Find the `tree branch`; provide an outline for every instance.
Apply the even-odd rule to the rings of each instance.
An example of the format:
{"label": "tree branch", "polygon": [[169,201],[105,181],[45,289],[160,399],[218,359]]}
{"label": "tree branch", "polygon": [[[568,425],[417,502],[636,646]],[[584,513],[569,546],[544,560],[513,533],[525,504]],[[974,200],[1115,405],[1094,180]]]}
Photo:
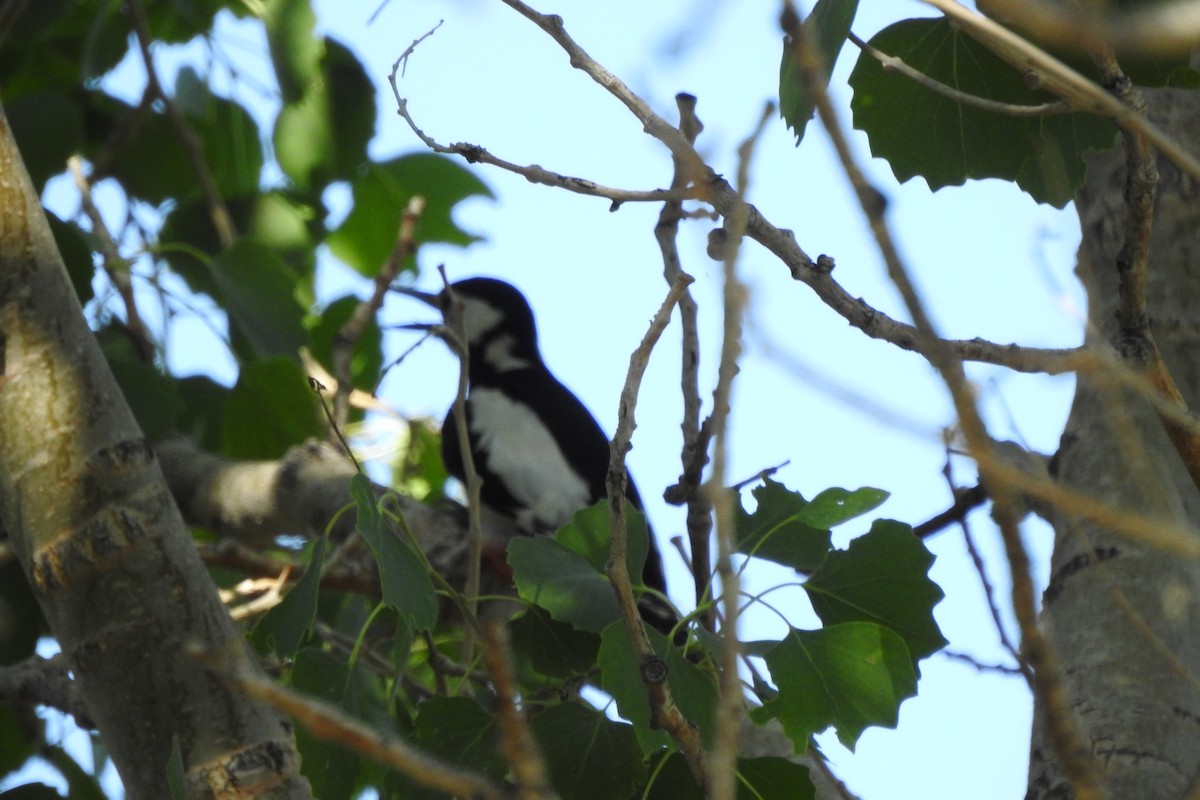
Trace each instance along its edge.
{"label": "tree branch", "polygon": [[203,143],[182,112],[163,88],[157,74],[150,48],[151,37],[144,9],[140,0],[125,0],[147,76],[149,87],[163,104],[167,114],[179,137],[189,164],[199,183],[222,248],[229,248],[237,238],[236,227],[203,152]]}
{"label": "tree branch", "polygon": [[334,428],[344,428],[349,415],[350,400],[353,389],[352,360],[354,349],[382,305],[388,290],[407,260],[415,254],[418,244],[415,238],[416,227],[426,207],[425,197],[415,196],[410,199],[399,223],[396,244],[375,278],[371,296],[359,302],[350,316],[334,336],[331,346],[331,365],[337,382],[333,399]]}
{"label": "tree branch", "polygon": [[[689,290],[685,289],[679,300],[682,345],[681,350],[681,393],[683,400],[681,474],[677,484],[667,489],[663,496],[672,504],[686,504],[690,562],[699,621],[707,630],[714,630],[714,615],[706,600],[712,573],[709,539],[712,531],[712,505],[700,490],[703,469],[708,461],[709,428],[700,426],[699,362],[700,356],[696,303]],[[680,221],[685,214],[679,200],[664,203],[655,228],[655,237],[663,257],[665,281],[672,286],[683,274],[676,242]],[[696,97],[682,93],[675,96],[680,115],[680,129],[689,142],[693,144],[704,127],[695,112]],[[683,162],[673,157],[672,189],[685,187],[695,180],[685,170]]]}
{"label": "tree branch", "polygon": [[1005,103],[967,93],[939,81],[907,64],[902,58],[884,53],[852,32],[847,35],[849,40],[867,54],[879,61],[885,70],[897,72],[957,104],[982,110],[1014,117],[1038,117],[1070,113],[1075,110],[1062,100],[1034,105],[1024,105]]}
{"label": "tree branch", "polygon": [[96,727],[79,692],[77,686],[70,676],[69,667],[64,656],[59,655],[48,659],[35,654],[18,663],[0,666],[0,703],[15,707],[27,707],[46,706],[73,717],[79,727],[89,729]]}

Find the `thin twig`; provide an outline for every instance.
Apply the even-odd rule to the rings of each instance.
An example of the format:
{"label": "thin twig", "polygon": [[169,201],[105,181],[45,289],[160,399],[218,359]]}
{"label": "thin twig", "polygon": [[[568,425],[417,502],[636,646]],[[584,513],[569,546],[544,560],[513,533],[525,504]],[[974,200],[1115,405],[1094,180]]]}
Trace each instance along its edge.
{"label": "thin twig", "polygon": [[146,364],[154,364],[156,349],[152,338],[139,313],[131,278],[130,262],[121,256],[119,248],[93,198],[91,182],[84,173],[82,159],[77,155],[72,155],[68,160],[68,167],[80,196],[82,209],[90,222],[93,234],[97,239],[103,259],[103,269],[119,295],[126,311],[125,327],[128,332],[141,361]]}
{"label": "thin twig", "polygon": [[[748,206],[743,200],[724,221],[723,298],[724,321],[721,351],[711,417],[713,449],[711,471],[704,491],[712,505],[715,519],[717,550],[715,575],[720,578],[723,619],[721,627],[720,681],[711,764],[712,786],[711,797],[715,800],[733,800],[736,792],[736,764],[739,734],[745,715],[738,665],[741,659],[741,646],[738,627],[741,609],[739,603],[740,577],[731,560],[736,549],[735,492],[728,487],[729,420],[733,382],[739,370],[739,360],[743,351],[743,321],[747,304],[747,291],[736,270],[748,218]],[[746,197],[749,187],[749,171],[755,147],[775,110],[773,104],[767,103],[754,130],[738,148],[737,193],[740,198]]]}
{"label": "thin twig", "polygon": [[146,72],[149,87],[161,102],[181,142],[186,158],[199,183],[222,248],[229,248],[237,238],[237,231],[214,176],[205,158],[202,141],[179,108],[164,90],[157,74],[150,48],[151,36],[144,9],[140,0],[125,0],[133,26],[139,49]]}
{"label": "thin twig", "polygon": [[[700,489],[703,469],[708,459],[708,434],[702,432],[700,421],[701,402],[699,384],[700,353],[696,301],[687,289],[679,300],[681,330],[681,394],[683,399],[681,473],[678,483],[663,494],[672,504],[687,504],[686,524],[691,555],[689,561],[693,577],[695,602],[701,604],[711,576],[711,559],[709,542],[712,530],[712,506]],[[663,257],[665,281],[671,286],[683,273],[675,240],[684,211],[679,201],[669,201],[663,204],[655,229],[655,237]],[[679,127],[688,141],[694,143],[704,126],[696,115],[696,97],[682,93],[675,96],[680,115]],[[671,189],[679,189],[694,182],[695,177],[686,173],[684,163],[673,157],[674,168]],[[711,632],[714,628],[714,616],[707,607],[698,617],[702,625]]]}
{"label": "thin twig", "polygon": [[1037,609],[1028,558],[1018,529],[1017,494],[1013,486],[999,478],[992,441],[977,408],[960,359],[939,339],[895,246],[885,218],[881,195],[867,180],[853,154],[821,78],[818,47],[809,39],[813,34],[800,20],[791,2],[786,3],[782,23],[785,32],[791,36],[806,88],[814,100],[817,113],[831,140],[868,221],[891,280],[901,296],[917,330],[923,352],[944,380],[955,406],[963,436],[993,500],[993,516],[1001,532],[1011,573],[1013,609],[1022,634],[1022,649],[1033,671],[1035,691],[1045,707],[1051,739],[1059,760],[1079,800],[1092,800],[1101,796],[1099,777],[1082,735],[1070,712],[1056,657],[1038,624]]}
{"label": "thin twig", "polygon": [[1071,113],[1075,110],[1062,100],[1033,105],[1009,104],[967,93],[941,82],[907,64],[902,58],[885,53],[851,32],[847,38],[867,54],[879,61],[886,71],[894,71],[962,106],[969,107],[1013,117],[1038,117]]}
{"label": "thin twig", "polygon": [[649,695],[652,725],[664,730],[675,739],[699,785],[705,790],[708,785],[707,758],[696,727],[689,722],[674,703],[669,685],[667,665],[653,650],[637,607],[627,566],[627,530],[625,508],[627,474],[625,459],[636,426],[634,415],[639,387],[652,349],[668,323],[674,307],[693,278],[682,273],[671,288],[639,345],[632,354],[625,384],[622,388],[616,432],[610,446],[610,459],[606,485],[611,511],[611,549],[606,571],[609,577]]}
{"label": "thin twig", "polygon": [[518,685],[505,626],[494,620],[484,625],[481,643],[495,698],[501,749],[513,775],[521,800],[540,800],[553,796],[546,763],[523,710],[518,704]]}
{"label": "thin twig", "polygon": [[538,165],[520,165],[497,157],[481,146],[467,143],[442,144],[431,137],[418,125],[408,110],[408,100],[401,95],[398,86],[398,76],[417,45],[434,32],[441,23],[414,41],[394,63],[389,80],[393,92],[398,114],[427,148],[438,153],[461,156],[469,163],[483,163],[523,176],[530,182],[563,189],[580,194],[608,199],[612,204],[611,209],[615,210],[624,202],[652,202],[675,201],[700,198],[698,192],[685,186],[651,190],[630,190],[604,186],[588,179],[569,176],[548,170]]}
{"label": "thin twig", "polygon": [[467,604],[466,614],[470,623],[463,627],[462,660],[469,664],[472,660],[472,653],[476,631],[473,621],[477,619],[480,589],[483,552],[482,517],[482,479],[476,467],[471,447],[471,439],[466,416],[466,405],[470,379],[469,370],[470,358],[463,302],[454,292],[443,267],[439,268],[448,302],[442,310],[447,331],[442,333],[443,338],[459,357],[460,367],[456,397],[451,410],[452,421],[456,428],[467,496],[468,518],[468,553],[467,576],[463,590]]}
{"label": "thin twig", "polygon": [[[316,738],[341,744],[351,750],[402,772],[422,785],[456,796],[478,798],[482,800],[512,800],[510,788],[477,771],[456,765],[421,751],[382,728],[367,725],[349,716],[331,704],[284,689],[272,681],[254,674],[247,667],[214,664],[235,689],[246,695],[263,701],[278,709],[303,726]],[[211,664],[211,654],[197,653],[197,657]]]}
{"label": "thin twig", "polygon": [[333,398],[333,419],[336,426],[344,426],[348,420],[351,394],[353,388],[352,359],[355,348],[371,321],[375,319],[389,288],[408,259],[414,255],[418,246],[415,235],[417,226],[426,208],[425,197],[417,195],[411,198],[404,211],[399,224],[396,242],[387,260],[375,277],[372,295],[358,303],[351,315],[334,336],[331,346],[331,357],[333,372],[337,383]]}

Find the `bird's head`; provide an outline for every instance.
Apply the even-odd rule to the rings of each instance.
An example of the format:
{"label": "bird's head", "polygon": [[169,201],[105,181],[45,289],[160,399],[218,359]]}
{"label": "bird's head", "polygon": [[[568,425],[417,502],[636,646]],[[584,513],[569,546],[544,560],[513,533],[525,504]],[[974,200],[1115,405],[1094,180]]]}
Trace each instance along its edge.
{"label": "bird's head", "polygon": [[[471,278],[455,282],[447,289],[435,294],[400,288],[402,292],[442,311],[448,329],[457,333],[464,331],[473,375],[480,370],[502,372],[531,366],[541,362],[532,310],[521,292],[506,282],[490,278]],[[432,325],[415,325],[407,327],[430,329]]]}

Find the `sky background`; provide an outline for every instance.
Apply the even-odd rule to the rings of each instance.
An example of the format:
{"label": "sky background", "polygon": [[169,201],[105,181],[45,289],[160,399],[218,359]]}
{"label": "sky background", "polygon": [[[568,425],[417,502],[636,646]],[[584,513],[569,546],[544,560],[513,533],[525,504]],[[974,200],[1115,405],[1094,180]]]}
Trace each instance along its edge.
{"label": "sky background", "polygon": [[[751,293],[744,357],[734,391],[729,478],[735,482],[787,461],[774,477],[811,498],[827,487],[877,486],[893,496],[875,515],[918,524],[951,504],[942,431],[954,421],[947,393],[926,361],[852,329],[761,247],[747,241],[738,268]],[[623,188],[658,189],[671,181],[670,156],[615,99],[570,65],[557,45],[518,14],[491,0],[390,0],[370,23],[378,4],[317,0],[321,30],[355,49],[379,90],[379,127],[371,151],[378,160],[421,150],[420,142],[396,115],[386,75],[407,45],[444,19],[437,33],[419,46],[400,85],[417,122],[437,141],[478,143],[502,158]],[[535,310],[546,362],[611,432],[629,358],[667,291],[653,230],[659,206],[629,203],[610,213],[608,202],[535,185],[497,169],[473,168],[497,196],[461,205],[456,220],[485,241],[467,248],[429,247],[419,253],[422,288],[437,289],[436,265],[444,264],[452,280],[481,274],[504,278],[523,290]],[[1082,340],[1083,298],[1072,271],[1079,230],[1073,211],[1039,206],[1008,183],[987,180],[932,193],[920,178],[899,186],[885,162],[872,159],[864,134],[850,139],[872,182],[888,197],[888,220],[937,328],[945,336],[1044,346],[1074,346]],[[696,146],[719,173],[735,175],[737,149],[777,90],[781,45],[777,3],[760,0],[680,0],[671,4],[612,0],[603,3],[539,2],[537,10],[561,14],[568,30],[589,53],[673,122],[676,92],[694,93],[705,129]],[[852,754],[827,733],[819,741],[838,775],[863,799],[1021,798],[1025,791],[1031,700],[1024,682],[939,653],[923,662],[919,696],[904,703],[897,730],[868,729]],[[753,161],[749,197],[773,224],[792,229],[805,252],[835,257],[834,277],[851,293],[896,318],[907,319],[823,130],[811,123],[802,147],[776,117],[763,134]],[[676,603],[690,608],[690,578],[666,541],[684,533],[683,514],[659,499],[680,472],[679,329],[672,324],[655,350],[641,391],[631,464],[665,553]],[[1056,449],[1073,390],[1072,379],[1014,375],[975,364],[968,369],[993,434],[1049,454]],[[927,541],[937,558],[931,574],[947,595],[935,612],[951,651],[987,664],[1009,663],[987,611],[980,582],[957,529]],[[168,85],[181,62],[212,69],[214,88],[247,104],[268,134],[277,106],[267,79],[266,45],[259,30],[229,17],[218,28],[219,59],[200,45],[155,52]],[[431,342],[390,373],[379,395],[407,413],[441,419],[454,394],[457,366],[446,348]],[[703,397],[710,399],[720,342],[721,266],[704,255],[710,220],[692,220],[683,224],[678,247],[701,313]],[[231,359],[204,324],[181,320],[167,345],[172,372],[208,374],[228,383],[237,376]],[[918,2],[863,0],[853,30],[865,39],[897,19],[933,13]],[[1008,573],[996,531],[985,512],[970,518],[1002,606],[1007,608]],[[318,280],[322,301],[368,291],[365,282],[324,253]],[[767,596],[799,628],[815,622],[802,592],[792,587]],[[850,125],[848,75],[858,54],[849,44],[834,74],[832,90],[845,126]],[[746,640],[782,636],[784,622],[759,607],[749,612],[742,634]],[[1024,529],[1043,586],[1051,533],[1043,523],[1028,519]],[[745,574],[747,592],[796,582],[789,572],[755,563]],[[136,99],[145,80],[138,62],[129,58],[108,82],[116,92]],[[384,322],[428,321],[428,309],[400,297],[388,299]],[[45,198],[61,214],[74,214],[78,200],[66,185],[56,184]],[[973,465],[961,457],[951,461],[956,483],[974,485]],[[385,337],[386,355],[396,356],[415,340],[408,333]],[[870,517],[837,529],[839,544],[868,529]],[[345,214],[349,192],[343,188],[327,198],[336,215]],[[236,62],[236,77],[220,64]]]}

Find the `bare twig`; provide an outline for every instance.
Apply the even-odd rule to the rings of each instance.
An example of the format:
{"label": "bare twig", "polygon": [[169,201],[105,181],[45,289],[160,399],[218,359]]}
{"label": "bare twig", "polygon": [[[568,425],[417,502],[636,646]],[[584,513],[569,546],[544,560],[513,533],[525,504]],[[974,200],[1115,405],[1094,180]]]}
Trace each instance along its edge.
{"label": "bare twig", "polygon": [[158,77],[150,49],[151,35],[141,0],[125,0],[133,26],[140,53],[146,70],[149,87],[161,102],[179,137],[189,164],[198,181],[222,248],[229,248],[237,238],[237,231],[214,176],[205,158],[202,141],[179,108],[164,90]]}
{"label": "bare twig", "polygon": [[153,340],[140,315],[134,293],[131,277],[129,261],[121,256],[119,248],[93,198],[91,183],[84,173],[82,160],[77,154],[68,158],[68,166],[80,195],[81,205],[90,222],[93,233],[98,241],[103,260],[103,268],[120,297],[126,312],[125,326],[141,361],[146,364],[153,364],[156,350]]}
{"label": "bare twig", "polygon": [[415,121],[408,110],[408,100],[400,94],[397,77],[418,44],[433,33],[441,23],[414,41],[396,61],[389,77],[398,113],[424,145],[434,152],[460,156],[470,163],[484,163],[522,176],[531,182],[558,188],[584,195],[606,198],[612,202],[612,211],[624,202],[661,202],[700,198],[698,192],[685,186],[651,190],[628,190],[604,186],[588,179],[569,176],[554,172],[537,165],[520,165],[497,157],[481,146],[467,143],[441,144],[428,135]]}
{"label": "bare twig", "polygon": [[[923,304],[898,253],[883,213],[884,207],[880,193],[870,185],[854,157],[822,82],[818,48],[810,40],[811,32],[801,22],[791,2],[786,3],[782,21],[785,33],[790,33],[807,90],[814,99],[817,113],[829,134],[849,180],[859,200],[885,262],[890,279],[897,288],[914,323],[926,357],[942,377],[950,393],[968,449],[979,465],[981,477],[993,499],[993,516],[1001,531],[1012,578],[1012,603],[1022,636],[1022,649],[1033,671],[1034,688],[1047,711],[1047,722],[1056,754],[1080,800],[1092,800],[1101,796],[1099,777],[1083,738],[1069,710],[1056,658],[1038,624],[1036,603],[1027,555],[1018,530],[1017,494],[1012,485],[1002,480],[990,436],[978,411],[960,359],[937,336]],[[928,0],[941,8],[941,0]]]}
{"label": "bare twig", "polygon": [[518,687],[505,626],[496,620],[483,627],[482,647],[496,701],[501,750],[512,772],[521,800],[541,800],[554,796],[545,761],[523,710],[518,704]]}
{"label": "bare twig", "polygon": [[[721,603],[722,613],[720,663],[720,687],[711,762],[713,800],[733,800],[736,792],[736,763],[739,732],[744,721],[745,711],[738,669],[741,653],[738,625],[740,614],[740,575],[733,567],[732,557],[736,549],[735,492],[728,487],[728,426],[733,383],[743,348],[743,323],[747,302],[747,291],[737,272],[740,244],[745,234],[749,207],[742,200],[724,220],[723,297],[724,320],[722,344],[711,417],[713,448],[711,473],[704,489],[714,511],[717,548],[715,571],[721,582]],[[768,102],[752,134],[738,148],[737,192],[740,199],[746,197],[749,187],[749,171],[755,147],[775,109]]]}
{"label": "bare twig", "polygon": [[627,532],[625,508],[627,473],[624,461],[636,425],[634,415],[641,379],[648,364],[650,352],[668,323],[673,308],[693,278],[682,273],[671,288],[638,347],[631,356],[627,377],[622,390],[616,431],[610,446],[610,459],[606,483],[611,512],[611,549],[606,571],[609,577],[637,658],[642,679],[647,687],[651,708],[652,725],[668,732],[677,742],[698,784],[707,791],[708,784],[707,758],[696,727],[689,723],[674,703],[668,682],[666,664],[653,650],[637,607],[627,566]]}
{"label": "bare twig", "polygon": [[333,417],[335,429],[345,426],[349,413],[351,392],[353,388],[352,359],[354,348],[381,307],[388,289],[406,262],[415,252],[418,246],[415,236],[416,229],[426,205],[424,197],[418,195],[411,198],[399,223],[396,243],[387,260],[376,275],[371,296],[359,302],[351,315],[335,335],[331,347],[331,357],[333,372],[337,382],[333,398]]}
{"label": "bare twig", "polygon": [[1069,113],[1075,110],[1062,100],[1034,105],[1024,105],[999,102],[967,93],[939,81],[907,64],[902,58],[884,53],[851,32],[847,38],[867,54],[879,61],[885,70],[899,73],[960,105],[1014,117],[1038,117]]}
{"label": "bare twig", "polygon": [[[700,490],[703,469],[707,462],[709,437],[700,424],[699,362],[700,358],[696,303],[689,290],[685,290],[679,301],[681,328],[681,392],[683,400],[681,474],[677,485],[668,488],[664,495],[672,504],[686,504],[688,538],[691,555],[689,560],[694,583],[695,601],[699,607],[703,601],[711,575],[709,544],[712,527],[712,507],[707,498]],[[661,250],[664,264],[664,277],[670,286],[683,274],[675,238],[684,212],[680,201],[669,201],[663,204],[655,230],[655,237]],[[675,96],[680,115],[680,129],[692,144],[704,127],[695,113],[696,97],[682,93]],[[693,182],[695,177],[686,173],[684,163],[673,157],[674,167],[671,189],[683,188]],[[705,608],[698,617],[704,627],[713,631],[714,618],[710,609]]]}
{"label": "bare twig", "polygon": [[[467,604],[466,612],[470,622],[477,618],[481,579],[481,565],[483,554],[482,515],[482,479],[475,465],[466,415],[466,402],[469,385],[469,351],[463,303],[454,292],[443,267],[438,267],[449,301],[442,310],[447,330],[442,336],[459,357],[460,367],[456,397],[450,413],[458,436],[468,503],[468,553],[467,576],[463,590]],[[476,626],[468,623],[463,629],[462,659],[466,664],[471,662]]]}
{"label": "bare twig", "polygon": [[948,509],[913,527],[913,535],[923,539],[941,531],[955,523],[965,523],[966,515],[971,511],[987,503],[988,497],[984,484],[978,484],[968,489],[952,488],[954,496],[954,501]]}
{"label": "bare twig", "polygon": [[[330,704],[289,691],[241,666],[213,665],[219,669],[234,688],[248,696],[262,700],[285,713],[319,739],[336,742],[380,763],[396,769],[423,785],[457,796],[477,798],[484,800],[511,800],[511,790],[482,773],[458,766],[418,750],[406,742],[381,728],[369,726],[350,717]],[[196,653],[197,657],[211,663],[210,654]]]}

